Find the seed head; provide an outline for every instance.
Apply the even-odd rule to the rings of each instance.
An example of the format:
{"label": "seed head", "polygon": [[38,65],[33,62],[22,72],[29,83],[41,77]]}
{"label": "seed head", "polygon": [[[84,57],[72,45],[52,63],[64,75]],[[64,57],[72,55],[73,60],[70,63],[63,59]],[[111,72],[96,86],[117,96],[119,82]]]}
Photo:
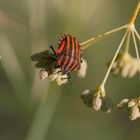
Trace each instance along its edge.
{"label": "seed head", "polygon": [[128,53],[120,53],[116,59],[114,63],[112,68],[112,72],[114,75],[118,75],[119,74],[123,77],[125,78],[128,77],[130,78],[134,76],[138,71],[138,66],[137,59],[133,57]]}
{"label": "seed head", "polygon": [[85,77],[87,69],[87,62],[82,58],[81,57],[81,62],[82,60],[80,68],[77,73],[78,75],[78,77],[83,78]]}

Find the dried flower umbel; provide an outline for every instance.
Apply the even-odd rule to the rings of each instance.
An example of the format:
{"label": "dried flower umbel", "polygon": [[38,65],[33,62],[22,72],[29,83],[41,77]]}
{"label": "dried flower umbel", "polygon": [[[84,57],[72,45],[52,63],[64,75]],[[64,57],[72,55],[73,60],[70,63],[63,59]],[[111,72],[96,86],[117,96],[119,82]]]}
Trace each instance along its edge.
{"label": "dried flower umbel", "polygon": [[[136,8],[132,16],[128,22],[128,23],[120,27],[114,29],[92,38],[82,43],[78,42],[80,47],[80,52],[82,52],[86,49],[92,44],[101,39],[111,34],[123,30],[121,29],[125,29],[125,32],[119,44],[117,49],[114,54],[110,62],[106,73],[103,79],[96,90],[88,90],[84,91],[81,95],[81,97],[83,101],[88,107],[92,108],[97,111],[100,110],[107,112],[110,112],[110,103],[108,106],[108,99],[106,98],[105,89],[105,85],[109,76],[111,72],[115,75],[121,74],[120,75],[125,78],[129,76],[129,78],[134,76],[135,75],[139,72],[140,74],[140,59],[136,38],[140,41],[140,35],[137,30],[135,26],[135,21],[137,16],[140,9],[140,0],[139,0]],[[47,56],[40,57],[38,58],[40,59],[36,60],[34,56],[32,56],[32,61],[38,61],[36,65],[37,67],[41,68],[40,74],[40,78],[42,79],[46,79],[47,77],[51,80],[56,80],[57,84],[59,85],[63,84],[67,82],[67,80],[65,77],[68,75],[63,74],[64,69],[60,65],[57,60],[56,62],[56,56],[52,54],[48,51],[46,51]],[[130,107],[134,102],[130,102],[129,104],[130,112],[131,112],[130,119],[133,120],[140,117],[139,108],[138,104],[137,104],[132,107]],[[81,69],[80,70],[76,69],[78,72],[78,76],[80,77],[84,77],[86,73],[87,67],[87,63],[83,60],[81,58],[81,66],[76,66]],[[135,49],[136,54],[136,58],[132,56],[129,50],[130,46],[130,42],[131,38],[133,41],[133,45]],[[126,99],[121,102],[124,106],[125,105],[130,101]],[[79,60],[79,59],[76,59],[78,65],[80,61]],[[69,56],[67,56],[71,58],[73,57]],[[44,60],[44,57],[48,57],[46,58]],[[124,50],[121,49],[124,47]],[[47,63],[45,62],[47,59]],[[42,54],[44,54],[43,51]],[[77,55],[74,56],[77,57]],[[126,45],[125,43],[126,40]],[[78,55],[79,57],[79,52]],[[64,54],[67,55],[69,54]]]}
{"label": "dried flower umbel", "polygon": [[124,52],[120,52],[117,57],[112,67],[111,72],[114,74],[112,75],[116,75],[120,74],[122,77],[126,78],[126,77],[130,78],[137,74],[138,70],[139,70],[138,67],[137,59],[133,57],[127,52],[126,53]]}
{"label": "dried flower umbel", "polygon": [[129,117],[131,120],[137,120],[135,119],[140,118],[140,97],[132,99],[124,99],[121,101],[119,102],[121,103],[118,103],[117,107],[121,109],[126,109],[129,113],[130,114]]}
{"label": "dried flower umbel", "polygon": [[83,100],[84,104],[90,108],[92,108],[96,111],[100,111],[99,110],[106,112],[110,112],[111,106],[112,108],[112,103],[108,97],[106,97],[105,91],[104,87],[98,87],[95,91],[93,90],[85,90],[81,95],[81,99]]}
{"label": "dried flower umbel", "polygon": [[[140,73],[140,60],[136,38],[140,41],[140,36],[138,32],[135,27],[135,21],[137,16],[140,9],[140,0],[139,0],[138,4],[132,16],[127,24],[115,29],[105,33],[92,38],[82,43],[81,44],[81,49],[83,50],[87,48],[93,43],[115,32],[119,31],[123,29],[126,29],[125,33],[111,61],[109,64],[109,66],[104,78],[103,79],[100,84],[99,87],[103,87],[103,89],[104,89],[105,85],[110,73],[112,72],[115,75],[119,74],[123,77],[132,77],[138,73],[139,71]],[[98,90],[94,91],[94,93],[91,89],[92,92],[87,92],[84,94],[85,92],[83,92],[81,96],[85,104],[89,106],[90,108],[91,106],[91,104],[90,103],[90,107],[88,100],[91,103],[91,98],[92,100],[92,106],[96,111],[101,110],[102,104],[102,96],[98,93],[105,93],[104,90]],[[129,108],[131,108],[130,118],[131,120],[135,120],[135,119],[140,117],[139,108],[139,106],[137,105],[132,106],[134,107],[130,107],[132,104],[132,102],[129,103]],[[130,42],[131,38],[132,38],[134,45],[133,45],[135,49],[136,54],[136,58],[131,56],[131,55],[129,51],[130,46]],[[121,104],[125,106],[129,101],[130,100],[126,99],[122,101]],[[124,51],[121,51],[121,50],[123,46],[125,47]],[[119,103],[118,107],[120,105]],[[126,40],[126,45],[125,43]]]}

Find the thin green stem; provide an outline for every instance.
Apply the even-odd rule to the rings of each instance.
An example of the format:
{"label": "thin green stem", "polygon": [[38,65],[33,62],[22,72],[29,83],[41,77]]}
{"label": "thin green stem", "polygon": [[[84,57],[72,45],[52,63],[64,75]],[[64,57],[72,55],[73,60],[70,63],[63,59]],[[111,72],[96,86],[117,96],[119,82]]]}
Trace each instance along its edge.
{"label": "thin green stem", "polygon": [[136,40],[134,32],[132,32],[133,41],[134,41],[135,50],[138,62],[139,74],[140,72],[140,58],[139,54]]}
{"label": "thin green stem", "polygon": [[120,50],[123,45],[123,44],[128,33],[128,30],[127,30],[120,43],[119,46],[114,55],[110,65],[106,73],[101,85],[104,86],[109,75],[112,67],[118,54]]}
{"label": "thin green stem", "polygon": [[88,48],[89,46],[90,45],[105,37],[111,34],[119,31],[125,28],[127,28],[127,25],[125,25],[120,27],[119,27],[112,30],[99,35],[88,40],[80,44],[82,50],[84,50]]}

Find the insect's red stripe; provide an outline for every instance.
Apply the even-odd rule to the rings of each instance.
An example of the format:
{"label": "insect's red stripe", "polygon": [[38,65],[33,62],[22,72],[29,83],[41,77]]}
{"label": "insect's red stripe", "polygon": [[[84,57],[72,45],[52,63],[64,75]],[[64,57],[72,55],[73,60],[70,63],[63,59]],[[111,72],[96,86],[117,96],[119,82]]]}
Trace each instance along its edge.
{"label": "insect's red stripe", "polygon": [[61,55],[61,56],[58,61],[58,62],[61,67],[62,60],[64,56],[65,55]]}
{"label": "insect's red stripe", "polygon": [[77,69],[78,65],[78,61],[76,60],[74,64],[70,69],[70,71],[73,71]]}
{"label": "insect's red stripe", "polygon": [[59,47],[59,48],[57,52],[57,54],[61,53],[63,50],[65,46],[65,41],[63,41]]}
{"label": "insect's red stripe", "polygon": [[59,50],[58,48],[57,55],[60,55],[60,58],[58,60],[59,65],[61,65],[62,60],[64,56],[59,54],[62,52],[61,51],[64,47],[65,46],[65,42],[62,42],[61,47]]}
{"label": "insect's red stripe", "polygon": [[70,69],[72,70],[76,70],[77,69],[79,65],[78,66],[79,60],[78,62],[79,58],[79,49],[77,40],[75,41],[76,45],[75,43],[76,56],[74,56],[76,60],[76,64]]}

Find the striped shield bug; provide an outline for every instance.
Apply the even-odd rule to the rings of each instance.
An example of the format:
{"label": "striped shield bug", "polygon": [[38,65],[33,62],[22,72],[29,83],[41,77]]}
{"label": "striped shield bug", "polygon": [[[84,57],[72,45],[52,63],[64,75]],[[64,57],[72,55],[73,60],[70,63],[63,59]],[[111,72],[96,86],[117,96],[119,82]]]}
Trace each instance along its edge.
{"label": "striped shield bug", "polygon": [[61,36],[61,37],[58,44],[58,49],[56,53],[52,46],[50,46],[56,56],[59,66],[60,64],[62,75],[63,75],[67,74],[68,76],[71,71],[75,71],[79,69],[80,68],[81,58],[81,52],[79,42],[75,37],[68,34],[66,35]]}

